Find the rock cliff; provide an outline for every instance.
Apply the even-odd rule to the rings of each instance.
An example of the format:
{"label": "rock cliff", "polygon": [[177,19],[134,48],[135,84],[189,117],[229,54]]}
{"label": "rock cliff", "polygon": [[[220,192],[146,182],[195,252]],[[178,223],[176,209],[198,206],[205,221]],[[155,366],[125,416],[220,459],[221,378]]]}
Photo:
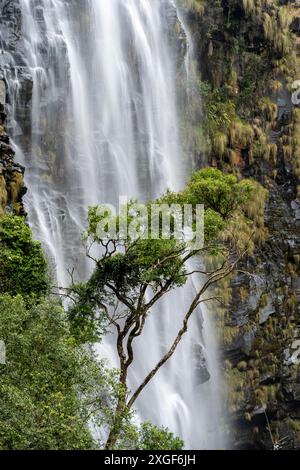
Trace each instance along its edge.
{"label": "rock cliff", "polygon": [[[264,185],[268,192],[268,199],[263,222],[267,230],[256,243],[255,252],[247,257],[238,276],[222,287],[222,294],[227,300],[227,308],[221,309],[217,314],[224,361],[223,366],[227,384],[226,410],[230,423],[228,433],[233,449],[300,449],[300,315],[299,306],[300,290],[299,269],[300,253],[299,144],[300,140],[299,109],[292,99],[294,81],[300,79],[299,58],[299,29],[300,7],[296,2],[271,2],[224,0],[220,2],[195,0],[189,3],[183,0],[182,5],[193,36],[196,62],[201,75],[200,85],[203,101],[202,131],[210,143],[205,149],[198,133],[190,145],[198,150],[197,166],[206,160],[211,164],[247,177],[254,178]],[[196,119],[189,125],[196,129]]]}
{"label": "rock cliff", "polygon": [[24,168],[19,164],[14,161],[14,151],[10,143],[10,140],[5,128],[6,114],[6,86],[4,81],[0,79],[0,217],[4,215],[7,210],[18,215],[25,215],[25,211],[23,205],[22,198],[26,191],[24,184]]}
{"label": "rock cliff", "polygon": [[8,89],[8,76],[12,71],[16,72],[18,61],[21,65],[20,56],[17,52],[17,45],[20,38],[20,13],[17,2],[0,0],[0,5],[0,216],[4,215],[6,211],[12,212],[18,215],[25,215],[25,211],[22,200],[26,190],[24,186],[24,173],[25,169],[15,161],[15,154],[6,128],[11,125],[11,109],[9,101],[11,90]]}

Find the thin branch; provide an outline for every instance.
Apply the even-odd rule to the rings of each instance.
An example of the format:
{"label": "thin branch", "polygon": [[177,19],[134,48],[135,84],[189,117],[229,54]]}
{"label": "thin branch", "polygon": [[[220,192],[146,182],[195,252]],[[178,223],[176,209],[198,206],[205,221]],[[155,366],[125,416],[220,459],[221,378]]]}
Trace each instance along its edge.
{"label": "thin branch", "polygon": [[[225,268],[222,272],[218,272],[211,276],[204,284],[195,297],[188,310],[183,320],[182,328],[179,331],[171,347],[168,351],[157,364],[147,376],[141,384],[133,394],[127,405],[129,409],[131,408],[141,393],[147,385],[153,378],[165,363],[172,357],[176,350],[184,335],[188,329],[188,324],[191,316],[197,307],[203,302],[208,301],[200,298],[209,288],[209,287],[230,274],[235,268],[238,263],[244,254],[244,252],[235,262],[226,269]],[[247,249],[245,253],[249,250]]]}
{"label": "thin branch", "polygon": [[115,326],[119,334],[121,330],[120,327],[120,326],[114,318],[114,317],[109,314],[108,307],[104,304],[101,302],[97,301],[97,306],[104,310],[105,314],[108,319],[110,323],[111,324]]}
{"label": "thin branch", "polygon": [[135,311],[135,309],[134,305],[126,296],[122,296],[117,288],[112,285],[111,283],[107,282],[106,283],[107,287],[113,291],[113,292],[116,296],[118,300],[128,307],[131,311]]}

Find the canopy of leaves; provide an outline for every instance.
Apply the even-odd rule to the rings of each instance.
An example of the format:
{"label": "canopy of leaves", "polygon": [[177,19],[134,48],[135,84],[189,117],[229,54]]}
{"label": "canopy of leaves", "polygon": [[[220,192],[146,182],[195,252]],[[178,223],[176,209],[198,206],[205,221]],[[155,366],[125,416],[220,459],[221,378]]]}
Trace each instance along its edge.
{"label": "canopy of leaves", "polygon": [[27,297],[36,297],[41,296],[47,293],[49,282],[47,272],[47,264],[40,243],[33,240],[31,231],[22,217],[13,216],[7,215],[0,219],[0,293],[8,292],[12,295],[20,294]]}
{"label": "canopy of leaves", "polygon": [[142,424],[139,434],[139,439],[136,448],[139,450],[153,450],[151,449],[160,450],[182,450],[184,445],[183,441],[181,439],[177,438],[167,429],[154,426],[148,422]]}
{"label": "canopy of leaves", "polygon": [[[47,265],[40,244],[33,240],[31,231],[21,217],[5,216],[0,221],[0,338],[6,345],[6,364],[0,364],[0,450],[72,450],[101,448],[105,445],[100,438],[96,440],[92,437],[89,427],[90,420],[100,429],[106,430],[110,428],[114,409],[119,391],[118,376],[119,372],[106,367],[105,362],[97,360],[91,350],[77,345],[70,329],[70,323],[62,306],[48,296],[49,282],[47,271]],[[126,445],[133,449],[140,441],[140,430],[133,425],[130,413],[123,421],[123,426],[118,446]],[[83,288],[92,306],[93,301],[89,291],[84,284]],[[162,430],[162,436],[167,435],[167,431]],[[88,302],[84,307],[88,309]]]}
{"label": "canopy of leaves", "polygon": [[[74,339],[70,336],[69,327],[63,308],[54,301],[44,301],[30,308],[26,306],[21,296],[11,297],[7,295],[0,295],[0,337],[6,344],[6,364],[0,364],[0,450],[84,450],[100,448],[105,445],[101,440],[96,441],[92,438],[89,427],[89,419],[98,427],[109,429],[119,389],[118,380],[118,371],[108,369],[102,361],[96,361],[91,351],[75,345]],[[138,427],[132,423],[132,413],[125,418],[117,448],[146,449],[179,449],[183,444],[167,430],[153,427],[148,423]]]}
{"label": "canopy of leaves", "polygon": [[174,436],[167,428],[163,428],[152,425],[150,422],[143,422],[140,426],[132,425],[127,426],[125,435],[123,432],[118,443],[118,449],[132,450],[130,449],[139,450],[181,450],[184,448],[184,444],[182,440]]}
{"label": "canopy of leaves", "polygon": [[20,295],[14,298],[4,294],[0,298],[0,337],[6,344],[6,364],[0,365],[0,450],[34,449],[91,449],[94,444],[87,426],[88,410],[85,406],[87,396],[91,394],[99,373],[95,368],[95,364],[82,349],[76,349],[70,336],[63,309],[54,302],[46,301],[28,309]]}
{"label": "canopy of leaves", "polygon": [[[87,236],[90,243],[101,247],[103,253],[95,260],[96,266],[94,272],[87,283],[73,286],[75,302],[69,313],[74,335],[81,340],[93,341],[103,326],[103,312],[115,307],[119,300],[127,312],[132,312],[141,307],[147,288],[154,294],[160,291],[164,285],[168,284],[168,290],[184,285],[187,279],[187,268],[185,260],[198,254],[209,245],[220,245],[222,232],[237,212],[243,213],[244,206],[252,197],[255,186],[251,181],[238,180],[236,176],[223,173],[216,169],[209,168],[196,171],[184,190],[179,193],[168,192],[158,200],[148,204],[146,217],[140,219],[141,230],[138,238],[123,237],[121,232],[122,218],[126,217],[128,225],[134,218],[130,209],[138,205],[131,202],[128,209],[122,211],[121,215],[108,217],[108,213],[95,207],[89,208],[89,214]],[[174,236],[175,216],[170,218],[171,226],[169,239],[161,229],[158,238],[152,239],[151,227],[148,231],[148,238],[144,236],[146,227],[150,227],[150,215],[154,203],[170,206],[175,204],[181,208],[188,204],[193,208],[194,226],[196,225],[196,205],[204,205],[204,238],[206,247],[194,250],[184,238],[178,239]],[[99,223],[108,229],[101,237],[97,228]],[[111,239],[111,226],[115,226],[115,237]]]}
{"label": "canopy of leaves", "polygon": [[186,201],[192,204],[199,204],[200,202],[205,205],[205,209],[210,209],[221,216],[223,220],[228,219],[238,209],[242,210],[244,204],[250,200],[254,187],[253,183],[249,180],[244,180],[238,181],[236,176],[229,174],[224,174],[219,170],[211,168],[207,168],[194,173],[188,186],[185,192]]}

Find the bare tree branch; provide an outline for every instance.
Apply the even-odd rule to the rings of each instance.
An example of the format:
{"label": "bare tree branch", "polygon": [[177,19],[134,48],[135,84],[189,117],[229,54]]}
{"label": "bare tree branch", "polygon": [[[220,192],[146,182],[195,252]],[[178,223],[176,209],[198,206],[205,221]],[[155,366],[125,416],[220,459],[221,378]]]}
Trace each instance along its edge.
{"label": "bare tree branch", "polygon": [[151,371],[144,380],[134,393],[127,404],[129,410],[147,385],[153,378],[165,363],[172,357],[176,350],[184,335],[188,329],[188,324],[191,316],[196,309],[201,303],[205,302],[210,299],[201,299],[201,296],[214,284],[225,277],[226,277],[233,271],[240,260],[248,250],[248,248],[238,259],[227,268],[224,268],[223,271],[219,271],[210,276],[210,278],[206,281],[198,292],[190,306],[183,320],[183,324],[176,337],[172,345],[168,351]]}

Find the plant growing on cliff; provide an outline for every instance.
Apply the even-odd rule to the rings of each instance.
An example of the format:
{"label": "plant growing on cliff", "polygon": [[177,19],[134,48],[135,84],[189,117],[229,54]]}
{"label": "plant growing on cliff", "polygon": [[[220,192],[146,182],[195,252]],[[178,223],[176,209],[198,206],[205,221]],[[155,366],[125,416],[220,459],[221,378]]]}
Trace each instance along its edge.
{"label": "plant growing on cliff", "polygon": [[[89,250],[87,254],[95,261],[95,270],[86,284],[74,285],[67,293],[75,302],[69,313],[74,335],[81,341],[97,340],[97,331],[104,332],[114,329],[116,333],[116,349],[120,364],[119,382],[120,388],[112,422],[108,430],[107,449],[114,449],[117,445],[123,421],[131,411],[137,399],[148,384],[165,364],[170,360],[188,329],[190,319],[201,303],[215,299],[208,294],[209,289],[235,270],[239,261],[247,251],[248,247],[247,241],[241,246],[232,239],[230,244],[221,243],[221,233],[235,215],[240,212],[252,196],[254,187],[250,181],[238,181],[236,177],[223,174],[215,169],[205,169],[195,173],[184,191],[177,194],[168,192],[159,202],[185,204],[205,203],[204,232],[206,245],[202,248],[191,248],[185,241],[173,238],[165,240],[161,232],[159,239],[128,238],[124,240],[119,232],[117,238],[98,238],[97,225],[103,222],[103,214],[98,215],[97,208],[90,208],[88,234]],[[171,290],[177,289],[185,284],[192,275],[202,275],[202,282],[185,312],[178,312],[182,317],[182,327],[178,330],[173,342],[158,362],[141,381],[135,390],[131,392],[128,385],[128,372],[134,361],[134,344],[143,333],[146,323],[154,308]],[[198,256],[218,254],[220,263],[213,271],[207,271],[201,264]],[[89,249],[94,245],[100,246],[104,249],[100,258],[92,258]],[[190,267],[193,259],[194,265]]]}

